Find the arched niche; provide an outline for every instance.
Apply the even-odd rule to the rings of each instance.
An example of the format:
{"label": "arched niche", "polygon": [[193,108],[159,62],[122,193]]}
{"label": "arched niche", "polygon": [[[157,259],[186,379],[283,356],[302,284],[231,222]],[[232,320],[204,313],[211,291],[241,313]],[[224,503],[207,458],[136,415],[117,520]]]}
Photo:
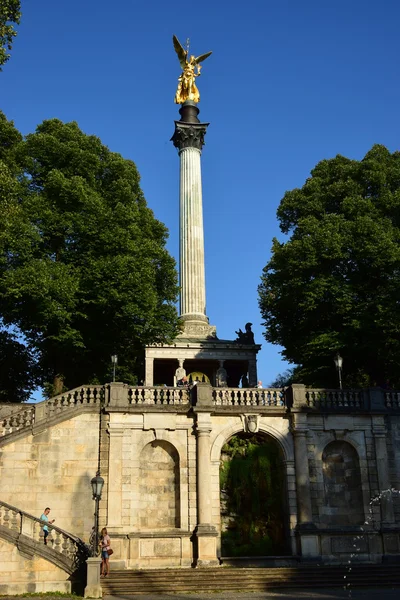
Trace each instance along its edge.
{"label": "arched niche", "polygon": [[325,499],[324,504],[321,508],[321,524],[329,527],[361,525],[364,521],[364,516],[362,486],[358,454],[354,447],[348,442],[341,440],[330,442],[325,448],[322,454],[322,462],[324,493]]}
{"label": "arched niche", "polygon": [[140,480],[139,484],[140,492],[139,527],[142,530],[150,530],[154,531],[180,528],[180,491],[179,458],[178,452],[172,444],[164,440],[155,440],[143,447],[140,456]]}

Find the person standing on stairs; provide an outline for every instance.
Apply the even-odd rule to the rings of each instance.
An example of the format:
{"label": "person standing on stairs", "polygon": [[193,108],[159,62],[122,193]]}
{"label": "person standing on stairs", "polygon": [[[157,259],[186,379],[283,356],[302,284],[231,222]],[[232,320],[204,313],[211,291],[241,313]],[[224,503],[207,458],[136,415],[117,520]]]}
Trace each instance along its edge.
{"label": "person standing on stairs", "polygon": [[48,507],[46,507],[43,513],[40,518],[41,521],[45,522],[44,526],[43,524],[44,541],[44,545],[47,545],[47,538],[49,534],[48,526],[47,523],[51,524],[54,523],[55,519],[49,521],[48,515],[49,515],[51,509]]}
{"label": "person standing on stairs", "polygon": [[101,556],[102,560],[101,567],[101,576],[106,578],[109,574],[109,554],[111,542],[105,526],[101,531],[101,542],[100,540],[101,548]]}

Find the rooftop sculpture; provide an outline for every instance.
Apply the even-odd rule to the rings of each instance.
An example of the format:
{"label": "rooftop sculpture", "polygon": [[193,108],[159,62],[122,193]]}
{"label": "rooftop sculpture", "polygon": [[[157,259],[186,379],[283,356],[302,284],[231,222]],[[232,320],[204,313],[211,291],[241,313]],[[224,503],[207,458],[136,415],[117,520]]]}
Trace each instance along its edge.
{"label": "rooftop sculpture", "polygon": [[208,57],[213,53],[211,51],[196,57],[191,54],[188,61],[189,51],[189,44],[187,40],[187,49],[185,50],[175,35],[173,35],[173,42],[182,70],[182,72],[178,79],[178,86],[175,97],[175,103],[182,104],[188,100],[198,103],[200,100],[200,94],[195,82],[195,79],[200,75],[201,67],[199,63],[203,62]]}

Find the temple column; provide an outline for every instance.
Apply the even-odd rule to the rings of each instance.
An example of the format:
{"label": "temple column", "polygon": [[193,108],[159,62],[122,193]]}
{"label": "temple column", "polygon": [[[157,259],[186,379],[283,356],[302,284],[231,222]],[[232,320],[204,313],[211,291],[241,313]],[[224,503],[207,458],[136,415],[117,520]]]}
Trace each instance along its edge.
{"label": "temple column", "polygon": [[249,385],[251,387],[256,387],[257,385],[257,361],[255,355],[254,358],[249,359],[248,361],[248,365]]}
{"label": "temple column", "polygon": [[149,387],[153,386],[154,382],[154,358],[152,358],[146,357],[145,364],[145,386]]}

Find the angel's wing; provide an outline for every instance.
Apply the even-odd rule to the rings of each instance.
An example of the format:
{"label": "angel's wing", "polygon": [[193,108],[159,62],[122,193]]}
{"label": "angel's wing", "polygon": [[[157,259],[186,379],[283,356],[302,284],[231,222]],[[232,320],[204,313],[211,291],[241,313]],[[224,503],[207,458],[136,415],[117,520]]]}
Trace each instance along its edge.
{"label": "angel's wing", "polygon": [[173,37],[173,42],[174,48],[178,56],[179,61],[182,69],[184,69],[186,65],[187,57],[187,51],[184,50],[178,39],[174,34]]}
{"label": "angel's wing", "polygon": [[197,57],[196,56],[195,63],[198,64],[201,62],[202,62],[212,54],[212,51],[209,52],[204,54],[203,54]]}

